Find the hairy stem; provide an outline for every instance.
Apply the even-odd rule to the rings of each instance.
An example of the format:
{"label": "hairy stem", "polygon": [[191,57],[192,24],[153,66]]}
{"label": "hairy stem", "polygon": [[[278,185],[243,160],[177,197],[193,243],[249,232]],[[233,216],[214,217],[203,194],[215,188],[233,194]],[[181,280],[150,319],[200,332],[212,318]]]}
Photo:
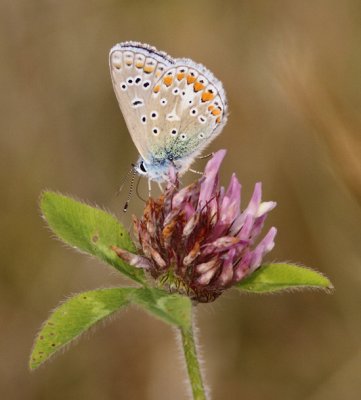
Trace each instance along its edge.
{"label": "hairy stem", "polygon": [[197,355],[197,351],[195,338],[194,331],[194,326],[192,322],[191,328],[185,329],[180,328],[181,337],[181,341],[185,359],[189,380],[194,400],[207,400],[205,388],[202,377],[199,359],[199,355]]}

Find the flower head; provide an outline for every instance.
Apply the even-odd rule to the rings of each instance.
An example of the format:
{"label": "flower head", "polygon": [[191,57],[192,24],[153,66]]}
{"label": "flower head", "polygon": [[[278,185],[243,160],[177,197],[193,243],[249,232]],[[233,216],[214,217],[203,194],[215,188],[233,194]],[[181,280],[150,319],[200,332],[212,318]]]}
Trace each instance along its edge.
{"label": "flower head", "polygon": [[200,302],[210,302],[216,299],[222,292],[247,276],[259,267],[265,254],[272,250],[277,229],[272,227],[261,241],[256,242],[268,213],[276,206],[276,202],[261,202],[261,183],[256,183],[252,197],[247,207],[241,212],[241,186],[234,173],[227,189],[219,186],[219,169],[226,152],[220,149],[207,164],[203,176],[197,181],[183,189],[179,189],[179,181],[174,171],[170,171],[170,180],[164,194],[157,199],[149,198],[142,217],[134,219],[134,227],[140,250],[139,254],[135,255],[120,249],[115,249],[118,255],[132,265],[145,269],[164,288],[187,295],[194,300]]}

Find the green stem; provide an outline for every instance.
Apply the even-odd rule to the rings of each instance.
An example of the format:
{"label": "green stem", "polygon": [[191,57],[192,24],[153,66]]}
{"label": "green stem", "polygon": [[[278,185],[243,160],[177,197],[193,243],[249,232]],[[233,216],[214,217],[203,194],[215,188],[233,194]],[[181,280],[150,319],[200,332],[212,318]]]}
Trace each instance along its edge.
{"label": "green stem", "polygon": [[197,351],[194,333],[193,323],[188,329],[184,328],[180,328],[181,338],[186,364],[189,379],[191,387],[194,400],[207,400],[206,394],[201,372],[199,360],[197,355]]}

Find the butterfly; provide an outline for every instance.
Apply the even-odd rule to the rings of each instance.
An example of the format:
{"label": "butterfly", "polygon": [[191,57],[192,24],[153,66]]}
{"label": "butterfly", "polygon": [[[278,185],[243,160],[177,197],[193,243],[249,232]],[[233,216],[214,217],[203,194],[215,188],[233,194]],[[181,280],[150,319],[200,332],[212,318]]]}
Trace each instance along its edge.
{"label": "butterfly", "polygon": [[109,57],[110,71],[114,90],[131,137],[140,155],[133,169],[140,175],[144,175],[150,180],[160,183],[168,180],[170,166],[172,165],[180,176],[187,171],[194,160],[221,131],[227,120],[227,104],[225,92],[220,81],[204,66],[186,58],[173,58],[149,45],[136,42],[124,42],[114,46],[110,51]]}

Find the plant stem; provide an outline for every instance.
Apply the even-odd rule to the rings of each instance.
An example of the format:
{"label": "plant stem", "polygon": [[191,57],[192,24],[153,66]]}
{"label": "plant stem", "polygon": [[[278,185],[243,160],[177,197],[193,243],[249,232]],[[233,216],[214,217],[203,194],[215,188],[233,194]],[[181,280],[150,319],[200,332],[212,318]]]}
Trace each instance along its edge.
{"label": "plant stem", "polygon": [[198,358],[195,337],[194,335],[193,322],[188,329],[184,328],[180,328],[181,338],[186,365],[189,379],[191,387],[194,400],[207,400],[206,393],[202,377],[199,360]]}

